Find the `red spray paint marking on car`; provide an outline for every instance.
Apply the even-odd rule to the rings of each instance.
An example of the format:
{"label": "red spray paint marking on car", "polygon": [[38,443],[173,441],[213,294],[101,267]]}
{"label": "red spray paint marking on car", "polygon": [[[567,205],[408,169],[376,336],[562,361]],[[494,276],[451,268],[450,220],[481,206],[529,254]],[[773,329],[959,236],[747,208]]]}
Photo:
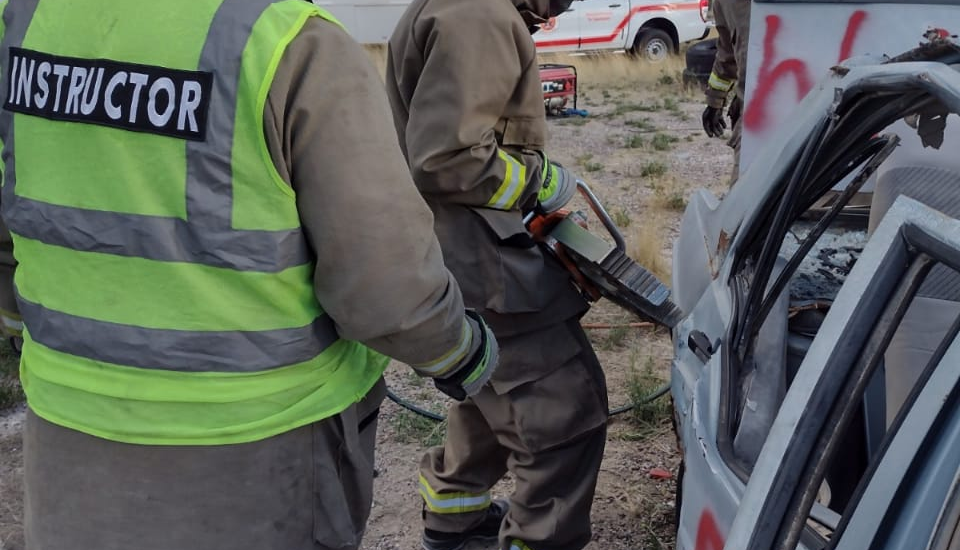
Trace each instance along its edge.
{"label": "red spray paint marking on car", "polygon": [[[744,125],[749,131],[763,132],[769,122],[767,109],[770,97],[782,79],[792,76],[795,83],[798,100],[806,95],[814,85],[806,62],[796,58],[788,58],[776,63],[777,53],[776,45],[783,21],[779,15],[769,15],[765,18],[766,32],[763,39],[763,55],[759,71],[757,84],[752,98],[744,113]],[[867,12],[858,9],[850,17],[839,50],[838,61],[842,61],[850,57],[857,38],[867,17]]]}
{"label": "red spray paint marking on car", "polygon": [[710,509],[704,509],[699,520],[695,545],[695,550],[723,550],[724,543],[724,539],[719,530],[713,514]]}

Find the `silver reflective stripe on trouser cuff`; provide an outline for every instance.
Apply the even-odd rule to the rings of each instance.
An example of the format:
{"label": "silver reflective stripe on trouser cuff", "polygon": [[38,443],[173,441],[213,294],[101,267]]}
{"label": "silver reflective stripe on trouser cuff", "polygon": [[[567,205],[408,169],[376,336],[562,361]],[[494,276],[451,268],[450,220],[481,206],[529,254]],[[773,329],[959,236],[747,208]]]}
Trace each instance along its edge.
{"label": "silver reflective stripe on trouser cuff", "polygon": [[[16,196],[13,117],[9,111],[0,110],[0,131],[6,150],[2,207],[9,228],[19,236],[75,250],[143,258],[152,260],[186,262],[245,271],[276,272],[310,262],[312,256],[301,228],[277,231],[232,229],[232,154],[234,121],[241,66],[241,55],[255,23],[273,0],[224,0],[215,15],[202,50],[198,69],[215,73],[206,142],[187,141],[187,163],[186,186],[187,219],[97,211],[61,206]],[[26,0],[8,3],[3,16],[7,25],[2,47],[20,46],[39,0]],[[6,94],[9,88],[7,70],[0,78],[0,93]]]}
{"label": "silver reflective stripe on trouser cuff", "polygon": [[438,493],[433,489],[421,473],[419,480],[419,493],[422,497],[427,508],[430,512],[438,514],[457,514],[473,512],[485,509],[490,505],[491,499],[488,492],[477,494],[460,492]]}
{"label": "silver reflective stripe on trouser cuff", "polygon": [[302,327],[261,331],[189,331],[149,328],[99,321],[58,312],[18,297],[22,317],[34,341],[57,351],[98,361],[134,367],[189,372],[255,372],[309,361],[339,339],[332,320],[325,313],[309,325]]}
{"label": "silver reflective stripe on trouser cuff", "polygon": [[490,499],[489,495],[470,497],[457,497],[449,499],[436,499],[422,490],[421,495],[427,502],[428,508],[435,513],[442,513],[445,509],[453,513],[462,513],[471,509],[482,509],[490,504]]}

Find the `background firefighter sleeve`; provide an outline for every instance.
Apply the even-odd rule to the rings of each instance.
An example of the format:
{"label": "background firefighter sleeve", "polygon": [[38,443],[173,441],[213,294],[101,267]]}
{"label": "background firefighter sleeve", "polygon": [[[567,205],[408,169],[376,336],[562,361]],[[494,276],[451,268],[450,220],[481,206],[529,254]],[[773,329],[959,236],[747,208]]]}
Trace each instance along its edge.
{"label": "background firefighter sleeve", "polygon": [[381,81],[363,50],[343,30],[319,18],[311,18],[283,55],[267,99],[264,117],[265,139],[279,173],[294,187],[301,222],[316,255],[315,288],[317,299],[336,324],[341,337],[362,342],[375,350],[412,365],[433,363],[463,347],[477,346],[473,333],[479,328],[467,322],[459,286],[444,266],[430,211],[414,186],[399,147]]}
{"label": "background firefighter sleeve", "polygon": [[22,337],[22,322],[17,304],[14,283],[14,276],[17,264],[13,252],[13,244],[11,235],[5,224],[0,220],[0,333],[5,338]]}
{"label": "background firefighter sleeve", "polygon": [[423,44],[424,66],[409,105],[410,119],[405,130],[407,153],[413,177],[422,193],[429,198],[443,202],[508,210],[523,202],[542,180],[540,157],[535,152],[499,147],[495,131],[506,106],[514,94],[523,71],[528,69],[521,60],[516,45],[518,40],[531,40],[528,31],[508,20],[500,24],[463,24],[458,19],[437,17],[414,26],[417,44]]}
{"label": "background firefighter sleeve", "polygon": [[717,108],[723,108],[728,93],[737,80],[738,70],[735,54],[733,40],[734,29],[732,25],[736,22],[730,20],[729,15],[723,0],[716,0],[714,4],[714,13],[717,33],[718,35],[716,56],[706,91],[707,105]]}

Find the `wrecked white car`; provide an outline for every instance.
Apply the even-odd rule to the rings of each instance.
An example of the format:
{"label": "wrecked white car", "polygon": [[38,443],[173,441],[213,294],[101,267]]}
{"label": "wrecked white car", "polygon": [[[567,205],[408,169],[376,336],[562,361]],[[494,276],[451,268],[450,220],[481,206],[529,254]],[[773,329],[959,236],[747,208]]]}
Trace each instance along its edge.
{"label": "wrecked white car", "polygon": [[[722,201],[703,190],[690,199],[674,249],[673,298],[685,315],[674,330],[675,355],[672,378],[676,428],[684,459],[678,489],[678,550],[859,549],[960,549],[960,297],[960,204],[960,49],[954,41],[938,39],[894,59],[856,58],[835,69],[809,95]],[[858,207],[850,200],[869,187],[873,196]]]}

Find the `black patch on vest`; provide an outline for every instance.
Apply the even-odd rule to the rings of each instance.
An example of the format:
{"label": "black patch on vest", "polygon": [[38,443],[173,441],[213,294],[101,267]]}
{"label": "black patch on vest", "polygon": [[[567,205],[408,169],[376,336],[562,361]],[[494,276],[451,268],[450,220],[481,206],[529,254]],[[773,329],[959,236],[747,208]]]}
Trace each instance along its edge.
{"label": "black patch on vest", "polygon": [[0,92],[6,95],[4,110],[56,120],[86,123],[204,142],[212,86],[213,74],[209,72],[189,71],[100,59],[87,59],[59,56],[18,48],[9,48],[7,67],[8,88]]}

